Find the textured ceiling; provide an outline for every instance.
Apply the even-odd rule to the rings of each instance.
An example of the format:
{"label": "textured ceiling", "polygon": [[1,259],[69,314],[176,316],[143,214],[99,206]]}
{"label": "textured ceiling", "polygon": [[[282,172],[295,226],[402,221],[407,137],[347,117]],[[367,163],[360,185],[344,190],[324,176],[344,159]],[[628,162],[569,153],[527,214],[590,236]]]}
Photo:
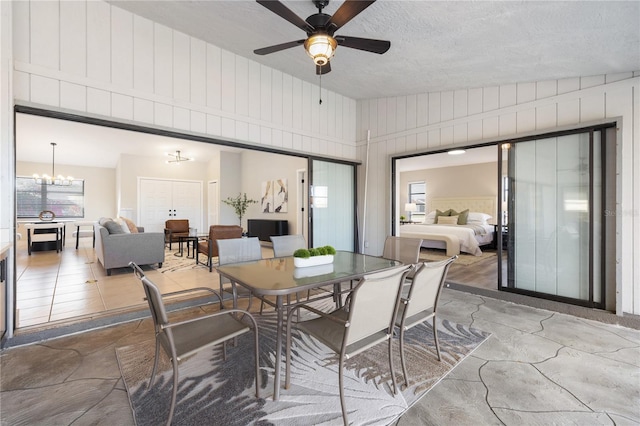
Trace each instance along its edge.
{"label": "textured ceiling", "polygon": [[[382,56],[339,46],[332,61],[332,72],[322,77],[322,87],[355,99],[363,99],[514,83],[640,70],[640,1],[586,1],[403,1],[379,0],[341,28],[336,34],[390,40],[392,48]],[[301,46],[264,56],[253,55],[254,49],[306,38],[303,31],[255,2],[247,0],[214,1],[108,1],[114,5],[306,81],[318,83],[313,63]],[[303,19],[317,11],[310,0],[289,0],[282,2]],[[323,12],[332,15],[342,2],[332,0]]]}

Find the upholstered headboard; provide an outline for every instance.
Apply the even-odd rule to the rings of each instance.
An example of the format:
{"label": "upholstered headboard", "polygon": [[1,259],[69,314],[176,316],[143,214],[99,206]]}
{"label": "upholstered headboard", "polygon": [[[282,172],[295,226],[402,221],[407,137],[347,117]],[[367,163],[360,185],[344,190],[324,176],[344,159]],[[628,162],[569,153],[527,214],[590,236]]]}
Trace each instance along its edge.
{"label": "upholstered headboard", "polygon": [[453,209],[459,212],[468,209],[472,212],[476,212],[485,213],[491,215],[493,219],[489,221],[491,223],[495,221],[497,216],[496,203],[496,196],[484,196],[482,197],[467,197],[445,198],[433,198],[429,199],[430,211],[439,210],[444,211],[449,209]]}

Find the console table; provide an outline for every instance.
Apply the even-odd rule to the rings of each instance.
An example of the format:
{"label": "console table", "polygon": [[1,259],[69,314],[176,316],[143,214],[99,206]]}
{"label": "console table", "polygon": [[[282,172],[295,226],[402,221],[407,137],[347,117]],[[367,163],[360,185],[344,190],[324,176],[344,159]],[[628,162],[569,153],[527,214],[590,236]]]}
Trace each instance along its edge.
{"label": "console table", "polygon": [[[56,252],[62,251],[64,237],[65,223],[55,222],[49,222],[47,223],[26,223],[24,226],[27,231],[28,254],[31,255],[32,251],[56,250]],[[55,234],[55,240],[49,239],[54,236],[52,235]],[[32,230],[34,235],[32,236]]]}
{"label": "console table", "polygon": [[[76,238],[76,249],[80,248],[79,247],[79,238],[84,237],[93,236],[93,248],[95,248],[95,231],[94,224],[97,222],[91,221],[76,221],[73,225],[77,227],[73,234]],[[80,227],[91,227],[91,230],[81,230]]]}

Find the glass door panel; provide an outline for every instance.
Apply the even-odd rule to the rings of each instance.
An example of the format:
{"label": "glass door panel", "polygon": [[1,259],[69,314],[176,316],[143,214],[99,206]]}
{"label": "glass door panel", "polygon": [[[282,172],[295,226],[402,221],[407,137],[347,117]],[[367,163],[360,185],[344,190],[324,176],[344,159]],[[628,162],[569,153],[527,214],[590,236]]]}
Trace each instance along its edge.
{"label": "glass door panel", "polygon": [[329,162],[317,160],[312,160],[310,201],[312,226],[311,241],[312,247],[318,247],[326,245],[330,245],[339,250],[355,251],[355,174],[354,165]]}
{"label": "glass door panel", "polygon": [[571,299],[597,304],[601,302],[599,275],[601,260],[599,247],[602,236],[600,220],[594,218],[593,211],[602,207],[602,191],[600,141],[596,133],[590,131],[570,135],[520,142],[509,145],[508,153],[503,150],[503,155],[507,160],[507,179],[503,181],[508,185],[508,199],[503,208],[502,218],[508,233],[507,256],[507,280],[502,279],[501,286],[521,291],[547,294],[552,298]]}

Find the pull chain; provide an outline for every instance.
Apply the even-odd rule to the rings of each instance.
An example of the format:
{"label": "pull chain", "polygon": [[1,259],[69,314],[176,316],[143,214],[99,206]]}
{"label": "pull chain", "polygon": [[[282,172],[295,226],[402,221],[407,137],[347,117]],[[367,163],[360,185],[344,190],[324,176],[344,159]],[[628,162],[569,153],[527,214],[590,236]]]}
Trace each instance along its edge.
{"label": "pull chain", "polygon": [[322,74],[320,74],[319,77],[319,83],[320,81],[319,88],[319,105],[323,104],[322,103],[321,95],[322,85]]}

